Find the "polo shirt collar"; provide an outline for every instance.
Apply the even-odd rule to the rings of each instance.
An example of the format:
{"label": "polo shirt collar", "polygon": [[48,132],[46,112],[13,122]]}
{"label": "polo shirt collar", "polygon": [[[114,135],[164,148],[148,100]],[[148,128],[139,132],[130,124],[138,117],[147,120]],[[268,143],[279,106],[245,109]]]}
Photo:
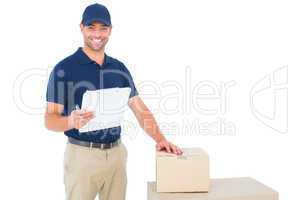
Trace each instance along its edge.
{"label": "polo shirt collar", "polygon": [[[77,51],[75,52],[75,56],[76,56],[80,64],[83,65],[92,63],[96,62],[94,61],[88,57],[84,51],[83,51],[82,47],[79,47]],[[104,55],[104,60],[103,65],[109,64],[114,62],[114,61],[110,56],[106,55],[106,52]]]}

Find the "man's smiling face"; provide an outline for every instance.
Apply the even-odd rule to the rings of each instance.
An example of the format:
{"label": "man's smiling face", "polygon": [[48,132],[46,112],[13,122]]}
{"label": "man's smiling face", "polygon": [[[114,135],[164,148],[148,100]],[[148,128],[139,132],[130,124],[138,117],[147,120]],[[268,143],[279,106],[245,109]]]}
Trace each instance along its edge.
{"label": "man's smiling face", "polygon": [[82,24],[80,24],[81,32],[82,32],[85,45],[94,51],[100,51],[104,50],[104,48],[108,41],[110,36],[112,27],[99,22],[93,22],[92,24],[85,26]]}

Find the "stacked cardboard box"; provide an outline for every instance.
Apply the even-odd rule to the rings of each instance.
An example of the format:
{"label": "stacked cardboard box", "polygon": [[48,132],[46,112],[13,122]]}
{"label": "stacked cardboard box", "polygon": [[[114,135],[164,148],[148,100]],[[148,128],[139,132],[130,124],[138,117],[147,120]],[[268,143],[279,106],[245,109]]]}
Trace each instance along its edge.
{"label": "stacked cardboard box", "polygon": [[157,192],[207,192],[209,189],[209,160],[208,155],[203,149],[197,148],[193,148],[189,149],[183,149],[183,155],[177,156],[177,155],[164,152],[156,152],[156,174],[157,188]]}
{"label": "stacked cardboard box", "polygon": [[211,185],[209,193],[201,193],[197,192],[189,193],[160,193],[156,192],[156,187],[155,182],[148,183],[148,200],[278,200],[278,193],[272,189],[258,182],[251,178],[230,178],[226,179],[211,179]]}
{"label": "stacked cardboard box", "polygon": [[192,148],[188,149],[183,149],[183,155],[177,156],[177,155],[164,152],[156,152],[156,182],[152,182],[148,183],[148,200],[228,200],[278,200],[278,193],[274,190],[266,186],[251,178],[240,178],[214,179],[210,180],[209,175],[209,156],[203,149],[197,148]]}

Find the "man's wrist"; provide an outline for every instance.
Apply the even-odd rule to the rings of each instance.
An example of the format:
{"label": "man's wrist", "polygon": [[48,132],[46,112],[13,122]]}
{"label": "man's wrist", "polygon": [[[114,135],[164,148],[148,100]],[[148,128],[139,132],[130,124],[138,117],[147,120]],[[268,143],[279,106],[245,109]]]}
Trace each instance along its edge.
{"label": "man's wrist", "polygon": [[67,116],[66,118],[68,130],[75,128],[74,121],[72,117],[71,116],[71,115]]}
{"label": "man's wrist", "polygon": [[166,141],[166,138],[161,134],[155,139],[156,143],[159,143],[163,141]]}

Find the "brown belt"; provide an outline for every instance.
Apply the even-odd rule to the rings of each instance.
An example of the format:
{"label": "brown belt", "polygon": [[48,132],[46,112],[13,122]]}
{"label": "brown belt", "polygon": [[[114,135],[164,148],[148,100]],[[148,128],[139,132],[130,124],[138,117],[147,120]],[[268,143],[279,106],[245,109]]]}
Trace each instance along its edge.
{"label": "brown belt", "polygon": [[69,136],[68,141],[72,144],[78,145],[91,148],[108,149],[112,148],[120,144],[121,142],[121,140],[119,139],[116,141],[112,143],[96,143],[83,141],[75,139],[75,138],[70,137]]}

